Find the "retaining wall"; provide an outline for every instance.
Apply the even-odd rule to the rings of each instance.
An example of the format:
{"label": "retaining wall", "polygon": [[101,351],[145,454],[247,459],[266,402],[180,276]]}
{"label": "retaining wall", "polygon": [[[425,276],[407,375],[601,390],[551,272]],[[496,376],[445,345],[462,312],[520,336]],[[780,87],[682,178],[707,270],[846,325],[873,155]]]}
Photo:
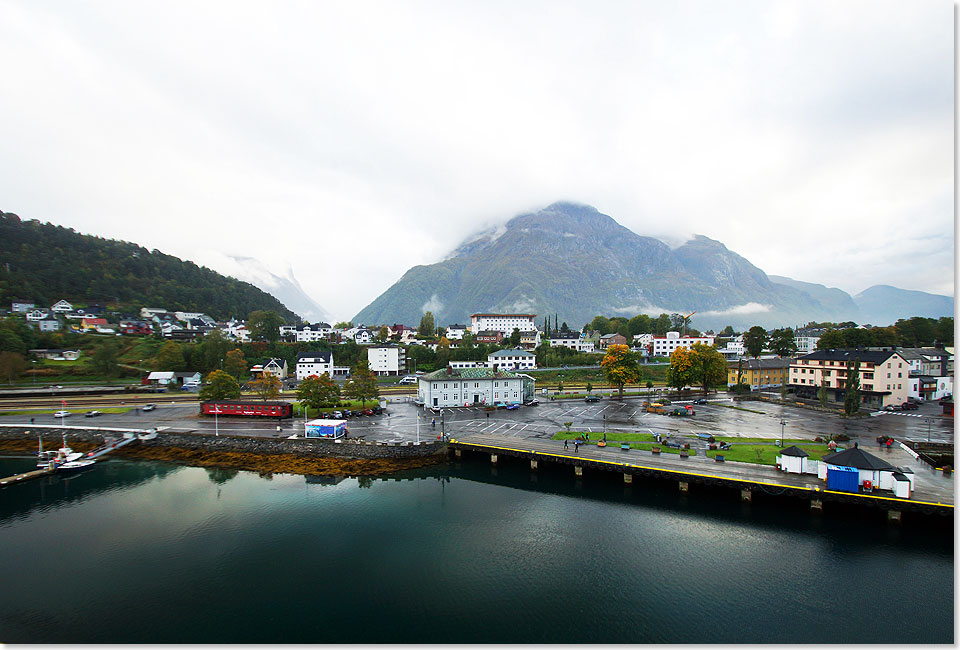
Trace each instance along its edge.
{"label": "retaining wall", "polygon": [[[447,446],[445,442],[427,441],[419,443],[379,443],[353,440],[299,439],[234,436],[217,436],[210,434],[195,434],[167,433],[160,429],[157,439],[140,441],[142,445],[154,447],[174,447],[193,450],[229,452],[240,452],[265,455],[278,454],[294,454],[304,456],[368,459],[420,458],[446,453]],[[59,436],[62,430],[68,437],[68,443],[72,440],[101,444],[105,436],[115,437],[125,431],[120,429],[72,428],[57,428],[12,426],[0,426],[0,440],[21,439],[35,440],[37,435],[41,434],[48,439],[52,436]],[[128,430],[139,432],[144,430]]]}

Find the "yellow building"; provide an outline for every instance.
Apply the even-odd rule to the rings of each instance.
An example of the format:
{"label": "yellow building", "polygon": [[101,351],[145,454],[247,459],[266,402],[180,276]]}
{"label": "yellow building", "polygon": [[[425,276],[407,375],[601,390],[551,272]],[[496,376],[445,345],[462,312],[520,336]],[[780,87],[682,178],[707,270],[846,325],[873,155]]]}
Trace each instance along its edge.
{"label": "yellow building", "polygon": [[773,358],[765,359],[743,359],[742,362],[732,363],[728,366],[728,386],[737,385],[738,371],[742,373],[741,382],[749,386],[753,390],[777,388],[788,382],[789,377],[790,359]]}

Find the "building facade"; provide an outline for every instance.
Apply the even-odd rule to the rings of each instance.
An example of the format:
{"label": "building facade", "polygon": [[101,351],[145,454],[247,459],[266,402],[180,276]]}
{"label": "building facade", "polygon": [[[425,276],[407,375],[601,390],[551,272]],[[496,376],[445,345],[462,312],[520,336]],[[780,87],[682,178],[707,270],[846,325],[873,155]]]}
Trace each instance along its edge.
{"label": "building facade", "polygon": [[406,362],[405,351],[402,347],[395,345],[380,345],[367,348],[367,354],[369,369],[376,375],[397,375],[406,372]]}
{"label": "building facade", "polygon": [[791,359],[767,358],[752,358],[732,363],[728,367],[728,386],[733,386],[737,384],[738,374],[742,372],[741,382],[750,386],[751,390],[778,388],[789,382]]}
{"label": "building facade", "polygon": [[314,375],[319,377],[326,372],[331,378],[334,376],[333,365],[333,354],[329,351],[320,351],[316,352],[311,352],[301,353],[298,357],[296,365],[296,380],[301,381],[307,377]]}
{"label": "building facade", "polygon": [[[418,401],[428,407],[435,408],[467,406],[473,404],[520,403],[524,400],[525,382],[533,382],[530,378],[506,371],[489,368],[470,368],[456,369],[448,367],[419,377]],[[532,384],[527,391],[532,395]]]}
{"label": "building facade", "polygon": [[475,334],[486,331],[498,331],[508,336],[516,329],[521,332],[536,331],[535,314],[490,314],[478,313],[471,315],[471,332]]}
{"label": "building facade", "polygon": [[659,357],[669,357],[677,348],[682,347],[691,348],[694,344],[699,343],[705,345],[713,345],[715,338],[712,336],[692,337],[688,336],[681,336],[679,332],[671,331],[662,337],[656,336],[652,338],[652,356]]}
{"label": "building facade", "polygon": [[888,405],[899,405],[906,401],[909,393],[909,363],[896,351],[886,350],[842,349],[838,350],[822,350],[798,357],[791,362],[789,384],[799,397],[816,399],[820,386],[826,387],[829,397],[838,402],[842,402],[845,396],[849,364],[859,359],[860,388],[861,404],[882,409]]}
{"label": "building facade", "polygon": [[531,370],[536,368],[536,354],[527,351],[515,349],[505,349],[489,354],[487,360],[487,366],[494,369],[517,370]]}

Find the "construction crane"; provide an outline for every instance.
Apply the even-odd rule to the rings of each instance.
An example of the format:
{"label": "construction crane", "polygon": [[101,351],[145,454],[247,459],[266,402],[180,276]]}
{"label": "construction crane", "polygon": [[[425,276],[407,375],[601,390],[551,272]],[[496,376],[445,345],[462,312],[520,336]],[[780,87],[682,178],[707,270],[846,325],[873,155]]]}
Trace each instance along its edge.
{"label": "construction crane", "polygon": [[687,324],[692,316],[697,312],[695,310],[686,316],[682,316],[682,336],[686,337],[686,330]]}

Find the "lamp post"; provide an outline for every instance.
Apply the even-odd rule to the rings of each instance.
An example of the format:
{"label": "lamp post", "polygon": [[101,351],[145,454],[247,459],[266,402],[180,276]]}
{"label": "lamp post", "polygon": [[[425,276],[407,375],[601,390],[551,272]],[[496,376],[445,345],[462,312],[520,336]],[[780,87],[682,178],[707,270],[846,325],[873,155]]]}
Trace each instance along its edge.
{"label": "lamp post", "polygon": [[35,375],[36,369],[36,360],[31,360],[32,366],[32,375],[33,383],[35,386],[36,380],[36,373]]}
{"label": "lamp post", "polygon": [[420,441],[420,424],[419,426],[420,418],[420,413],[421,412],[417,411],[416,416],[416,428],[417,442],[419,445]]}
{"label": "lamp post", "polygon": [[781,433],[780,446],[782,450],[784,443],[784,428],[786,423],[782,418],[780,422],[781,428]]}
{"label": "lamp post", "polygon": [[219,436],[218,427],[218,415],[221,411],[219,405],[217,405],[214,410],[215,420],[215,436]]}

